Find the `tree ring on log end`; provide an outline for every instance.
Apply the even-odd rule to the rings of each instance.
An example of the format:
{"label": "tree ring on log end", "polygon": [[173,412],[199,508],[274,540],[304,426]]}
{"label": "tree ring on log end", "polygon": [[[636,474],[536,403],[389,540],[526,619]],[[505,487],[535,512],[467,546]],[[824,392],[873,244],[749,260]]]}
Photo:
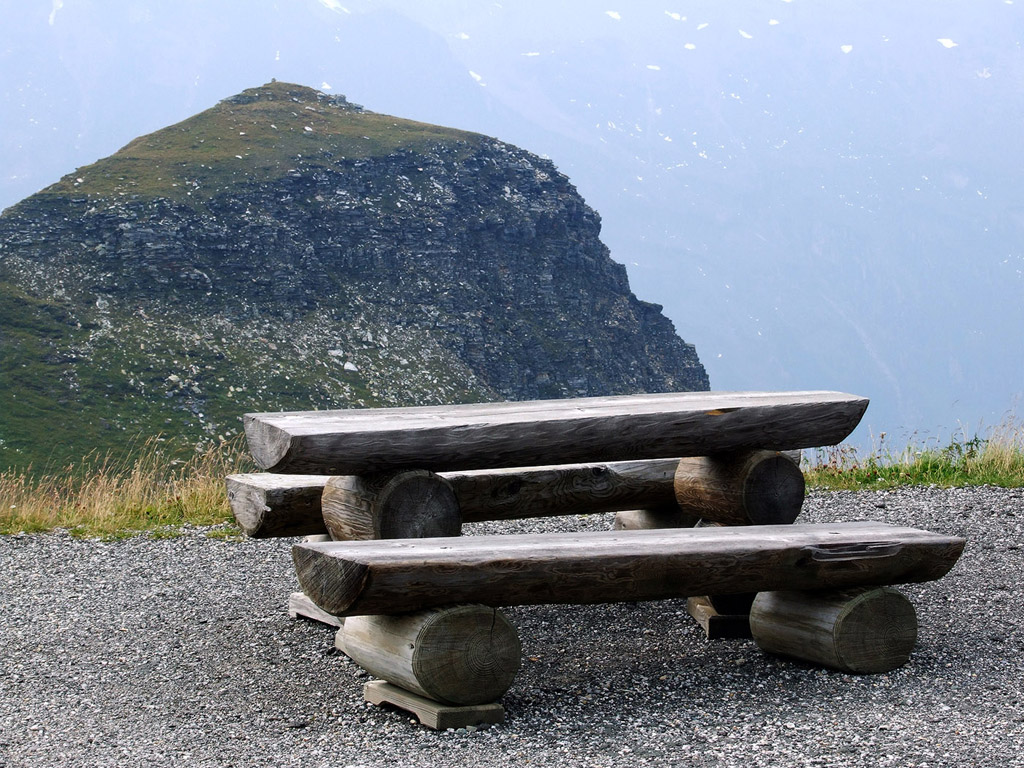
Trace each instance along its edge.
{"label": "tree ring on log end", "polygon": [[834,635],[837,656],[843,667],[854,673],[878,673],[892,670],[906,664],[916,642],[918,625],[915,610],[911,602],[897,590],[888,587],[867,590],[850,600],[836,620]]}
{"label": "tree ring on log end", "polygon": [[435,473],[423,470],[412,470],[394,475],[385,483],[377,499],[377,515],[378,537],[384,539],[458,536],[461,532],[461,518],[458,502],[450,483]]}
{"label": "tree ring on log end", "polygon": [[761,451],[752,457],[751,464],[745,478],[742,496],[745,510],[752,524],[789,524],[794,522],[800,511],[805,497],[805,480],[799,468],[792,460],[780,453],[769,454]]}
{"label": "tree ring on log end", "polygon": [[431,698],[456,705],[474,705],[497,701],[510,687],[520,667],[521,647],[518,633],[509,620],[497,609],[479,605],[459,605],[437,611],[424,622],[414,642],[412,669],[417,680]]}

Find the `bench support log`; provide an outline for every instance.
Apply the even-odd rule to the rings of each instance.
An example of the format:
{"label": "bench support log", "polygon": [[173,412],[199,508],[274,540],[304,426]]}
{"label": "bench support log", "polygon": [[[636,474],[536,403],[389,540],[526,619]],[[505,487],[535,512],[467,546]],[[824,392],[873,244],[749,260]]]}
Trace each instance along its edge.
{"label": "bench support log", "polygon": [[370,673],[402,688],[441,703],[459,706],[484,704],[497,701],[509,688],[520,666],[521,647],[517,631],[499,610],[480,605],[457,605],[394,616],[362,616],[349,618],[336,636],[336,646]]}
{"label": "bench support log", "polygon": [[675,507],[673,482],[678,459],[671,458],[648,460],[468,471],[441,473],[451,484],[459,503],[464,522],[472,522],[611,512],[625,509]]}
{"label": "bench support log", "polygon": [[[802,477],[795,468],[785,464],[768,491],[764,486],[778,454],[758,451],[761,460],[664,459],[440,473],[416,475],[420,490],[434,495],[436,477],[450,484],[462,523],[471,522],[626,511],[617,522],[617,528],[691,527],[698,518],[732,524],[763,522],[791,522],[799,512],[803,491]],[[365,538],[381,521],[374,522],[373,504],[379,504],[382,479],[395,475],[348,476],[288,475],[264,474],[231,475],[226,479],[233,513],[244,533],[255,538],[328,532],[327,517],[339,541],[354,537],[354,528]],[[454,531],[452,502],[431,495],[423,512],[429,516],[440,515]],[[409,527],[405,534],[397,525],[391,538],[418,537],[416,516],[410,507],[399,515]],[[676,497],[689,499],[690,510],[680,510]],[[407,505],[414,485],[404,485]],[[773,502],[765,501],[771,492]]]}
{"label": "bench support log", "polygon": [[[437,473],[452,486],[462,523],[563,515],[593,514],[633,509],[676,509],[674,485],[677,459],[648,460]],[[247,535],[257,538],[327,532],[322,506],[326,487],[332,476],[259,473],[228,476],[227,481],[232,510],[239,525]],[[347,512],[336,511],[331,505],[349,503],[339,499],[339,488],[352,488],[369,481],[335,478],[327,492],[327,516],[337,516],[339,526]],[[366,523],[363,510],[356,515]]]}
{"label": "bench support log", "polygon": [[830,592],[761,592],[755,600],[750,615],[751,633],[758,646],[766,651],[796,658],[851,673],[864,674],[892,671],[906,663],[915,644],[917,635],[917,620],[913,605],[900,592],[890,588],[863,588]]}
{"label": "bench support log", "polygon": [[689,515],[727,525],[785,524],[794,522],[801,510],[805,494],[805,482],[801,469],[787,456],[776,451],[758,450],[724,455],[682,458],[678,464],[674,480],[675,498],[681,510]]}
{"label": "bench support log", "polygon": [[323,488],[322,511],[324,523],[333,539],[342,541],[459,536],[461,531],[461,518],[458,504],[449,482],[436,474],[422,469],[397,473],[366,476],[350,475],[331,477]]}
{"label": "bench support log", "polygon": [[244,533],[254,538],[286,537],[321,534],[326,532],[321,513],[321,494],[328,477],[319,475],[281,475],[265,473],[231,474],[225,480],[228,499],[237,523]]}

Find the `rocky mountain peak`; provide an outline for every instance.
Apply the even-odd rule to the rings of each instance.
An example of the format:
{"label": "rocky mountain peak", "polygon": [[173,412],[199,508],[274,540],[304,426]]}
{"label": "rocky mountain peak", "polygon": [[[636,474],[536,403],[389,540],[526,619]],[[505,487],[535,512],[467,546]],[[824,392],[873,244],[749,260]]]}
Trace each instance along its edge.
{"label": "rocky mountain peak", "polygon": [[230,437],[244,411],[598,395],[645,391],[706,389],[709,383],[693,347],[681,341],[659,307],[639,300],[630,292],[626,274],[599,239],[600,219],[552,162],[489,137],[382,115],[302,86],[274,82],[246,91],[178,124],[147,135],[7,210],[0,217],[0,311],[13,319],[0,342],[7,365],[1,375],[0,455],[12,463],[36,454],[37,424],[51,424],[70,453],[125,439],[123,435],[162,432],[196,441]]}

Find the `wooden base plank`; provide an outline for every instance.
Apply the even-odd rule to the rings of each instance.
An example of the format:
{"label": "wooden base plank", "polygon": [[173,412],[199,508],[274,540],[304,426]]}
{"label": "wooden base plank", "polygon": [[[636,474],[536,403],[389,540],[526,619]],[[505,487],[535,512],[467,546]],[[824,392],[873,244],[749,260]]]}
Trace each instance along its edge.
{"label": "wooden base plank", "polygon": [[687,604],[688,612],[698,623],[703,628],[708,639],[747,639],[752,637],[751,633],[748,614],[728,615],[719,614],[712,604],[708,596],[688,597]]}
{"label": "wooden base plank", "polygon": [[410,692],[383,680],[374,680],[364,684],[364,699],[368,702],[377,705],[388,704],[414,714],[422,725],[437,730],[455,729],[482,724],[499,724],[504,722],[505,712],[501,704],[495,703],[467,706],[452,706],[443,704]]}
{"label": "wooden base plank", "polygon": [[301,617],[336,627],[343,627],[345,618],[330,614],[320,608],[307,596],[302,592],[292,592],[288,600],[288,612],[291,618],[296,619]]}

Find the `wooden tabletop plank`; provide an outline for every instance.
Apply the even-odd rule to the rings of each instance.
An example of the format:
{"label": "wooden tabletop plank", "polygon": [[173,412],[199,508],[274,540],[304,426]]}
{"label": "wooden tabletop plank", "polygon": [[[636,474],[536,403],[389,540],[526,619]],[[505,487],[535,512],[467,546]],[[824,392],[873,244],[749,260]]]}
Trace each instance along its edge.
{"label": "wooden tabletop plank", "polygon": [[745,449],[792,450],[840,443],[858,424],[869,402],[865,398],[838,392],[809,391],[805,392],[691,392],[557,400],[396,408],[246,414],[244,422],[250,449],[258,465],[271,472],[317,474],[350,474],[418,468],[439,471],[695,456]]}
{"label": "wooden tabletop plank", "polygon": [[496,606],[547,603],[589,603],[643,600],[788,589],[827,589],[926,581],[942,577],[959,558],[965,540],[915,529],[868,522],[807,525],[776,525],[709,528],[310,543],[293,546],[293,557],[302,590],[325,611],[334,615],[393,614],[464,602]]}

